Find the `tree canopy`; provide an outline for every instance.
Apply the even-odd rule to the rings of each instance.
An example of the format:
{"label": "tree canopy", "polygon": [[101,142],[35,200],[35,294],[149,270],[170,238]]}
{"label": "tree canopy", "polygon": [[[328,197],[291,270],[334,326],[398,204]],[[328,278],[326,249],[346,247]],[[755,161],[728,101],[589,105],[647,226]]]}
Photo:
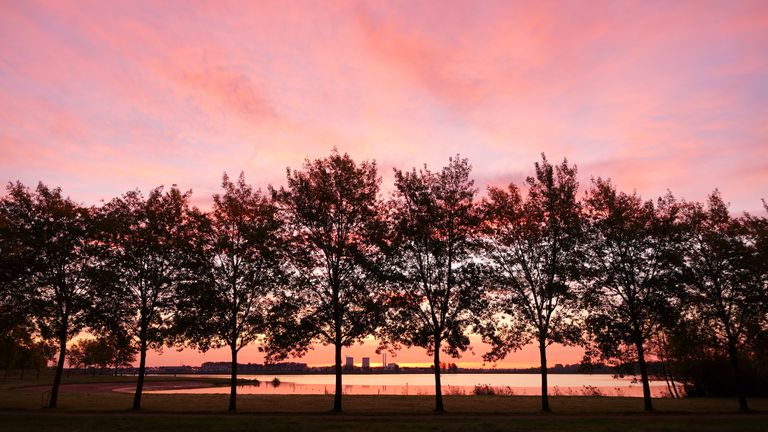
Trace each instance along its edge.
{"label": "tree canopy", "polygon": [[58,353],[48,406],[56,407],[65,359],[75,366],[123,367],[139,360],[133,408],[140,409],[149,350],[170,346],[207,350],[227,347],[231,353],[230,411],[237,408],[238,352],[250,344],[258,345],[267,363],[305,354],[316,344],[334,345],[335,412],[342,409],[342,350],[371,336],[380,342],[379,348],[424,347],[433,360],[436,411],[443,411],[441,354],[457,358],[469,350],[473,334],[491,344],[483,359],[496,362],[529,342],[539,346],[543,410],[549,410],[547,348],[552,344],[581,344],[585,349],[584,366],[613,366],[618,374],[640,374],[645,409],[652,410],[650,379],[664,377],[670,394],[738,396],[740,408],[747,409],[747,397],[766,394],[768,371],[768,214],[733,214],[717,190],[704,203],[679,201],[670,193],[651,201],[620,190],[609,180],[596,178],[583,196],[578,197],[577,169],[566,160],[553,166],[544,156],[523,184],[489,188],[481,200],[467,159],[456,155],[439,172],[428,169],[394,170],[393,190],[387,200],[381,197],[381,182],[375,161],[358,162],[334,150],[328,157],[307,161],[298,169],[288,169],[286,186],[262,191],[249,185],[242,174],[234,181],[225,174],[207,212],[191,206],[191,193],[173,187],[130,191],[95,208],[76,203],[57,188],[10,183],[0,201],[0,368],[41,368]]}
{"label": "tree canopy", "polygon": [[284,281],[281,245],[282,224],[277,208],[269,197],[247,184],[242,173],[235,183],[225,174],[222,180],[223,194],[213,195],[214,206],[196,232],[203,259],[197,261],[197,276],[188,283],[178,284],[174,299],[174,333],[182,345],[187,345],[206,351],[210,348],[229,347],[232,356],[230,411],[236,410],[237,354],[245,346],[263,339],[268,329],[267,318],[276,301],[275,292]]}
{"label": "tree canopy", "polygon": [[348,154],[342,155],[334,151],[329,157],[306,162],[301,170],[287,170],[287,186],[273,191],[286,225],[284,251],[292,269],[290,286],[273,324],[272,341],[268,349],[270,357],[279,358],[291,353],[300,354],[310,348],[312,342],[335,345],[336,386],[333,410],[341,411],[342,377],[341,350],[371,334],[380,323],[379,307],[376,301],[378,292],[377,259],[381,253],[381,234],[383,230],[379,192],[380,181],[375,162],[365,161],[357,165]]}
{"label": "tree canopy", "polygon": [[588,313],[586,324],[591,343],[586,356],[595,355],[602,360],[615,361],[624,366],[638,364],[641,376],[645,410],[652,409],[646,354],[647,344],[665,323],[675,318],[678,310],[675,306],[676,293],[674,289],[679,272],[680,252],[682,240],[679,224],[680,205],[670,194],[655,201],[643,201],[638,195],[617,191],[612,182],[597,178],[585,200],[586,219],[589,226],[589,238],[586,250],[585,289],[583,294],[584,308]]}
{"label": "tree canopy", "polygon": [[526,178],[527,198],[523,199],[520,189],[512,183],[505,189],[490,187],[487,198],[483,203],[485,252],[491,268],[487,294],[492,306],[486,310],[483,334],[493,349],[484,356],[489,360],[498,360],[532,340],[538,344],[542,379],[542,410],[548,411],[546,347],[553,343],[569,344],[578,341],[580,336],[578,297],[575,286],[579,279],[582,260],[583,226],[580,202],[577,198],[578,184],[575,167],[570,167],[565,159],[560,165],[552,166],[542,154],[542,161],[535,164],[535,176]]}
{"label": "tree canopy", "polygon": [[440,352],[456,357],[469,348],[468,329],[474,321],[474,313],[482,307],[481,283],[482,273],[474,258],[477,249],[480,217],[474,199],[477,191],[470,177],[471,167],[467,159],[456,156],[439,172],[433,172],[426,168],[395,172],[395,193],[389,204],[391,225],[391,248],[390,263],[393,273],[386,298],[388,305],[388,331],[384,338],[391,343],[423,347],[432,355],[435,378],[436,412],[444,411],[441,389],[440,366]]}

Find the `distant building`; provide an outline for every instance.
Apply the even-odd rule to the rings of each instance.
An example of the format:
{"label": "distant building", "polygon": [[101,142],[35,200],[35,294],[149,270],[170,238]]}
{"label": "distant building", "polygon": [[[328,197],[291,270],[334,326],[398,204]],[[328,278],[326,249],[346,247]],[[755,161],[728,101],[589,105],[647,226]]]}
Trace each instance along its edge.
{"label": "distant building", "polygon": [[156,373],[165,374],[190,373],[193,373],[195,369],[190,366],[184,365],[178,366],[161,366],[156,368]]}
{"label": "distant building", "polygon": [[352,369],[354,366],[354,357],[348,357],[350,356],[346,357],[345,368],[350,369]]}
{"label": "distant building", "polygon": [[254,364],[252,368],[254,372],[260,372],[264,371],[271,372],[302,372],[308,370],[308,366],[306,363],[290,362],[280,362],[274,364],[262,365]]}
{"label": "distant building", "polygon": [[362,360],[362,368],[365,369],[370,369],[370,358],[368,357],[363,357]]}
{"label": "distant building", "polygon": [[231,362],[205,362],[200,366],[200,371],[204,373],[229,373],[231,369]]}
{"label": "distant building", "polygon": [[[309,368],[306,363],[288,362],[281,362],[272,364],[264,364],[250,363],[246,364],[238,363],[238,372],[242,374],[270,372],[306,372]],[[229,373],[231,370],[231,362],[205,362],[198,370],[203,373]]]}

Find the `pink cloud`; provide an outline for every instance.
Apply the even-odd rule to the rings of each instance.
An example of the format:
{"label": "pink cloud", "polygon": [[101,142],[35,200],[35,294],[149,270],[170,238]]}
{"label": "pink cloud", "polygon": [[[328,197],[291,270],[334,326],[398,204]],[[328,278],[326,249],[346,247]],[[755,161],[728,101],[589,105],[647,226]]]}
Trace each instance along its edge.
{"label": "pink cloud", "polygon": [[764,161],[768,158],[768,104],[768,3],[747,0],[730,2],[618,3],[538,3],[506,1],[392,2],[236,2],[56,1],[0,2],[0,171],[6,179],[57,184],[76,199],[93,203],[131,189],[176,183],[195,190],[195,203],[204,207],[218,186],[222,172],[244,172],[255,185],[282,184],[287,166],[299,167],[305,157],[323,157],[335,146],[358,159],[378,159],[386,190],[391,189],[391,167],[406,168],[427,163],[436,170],[457,152],[470,158],[479,187],[523,180],[542,151],[553,161],[564,157],[579,165],[582,185],[587,188],[590,176],[612,177],[620,187],[651,197],[669,190],[688,199],[701,199],[718,186],[735,211],[758,210],[768,183]]}

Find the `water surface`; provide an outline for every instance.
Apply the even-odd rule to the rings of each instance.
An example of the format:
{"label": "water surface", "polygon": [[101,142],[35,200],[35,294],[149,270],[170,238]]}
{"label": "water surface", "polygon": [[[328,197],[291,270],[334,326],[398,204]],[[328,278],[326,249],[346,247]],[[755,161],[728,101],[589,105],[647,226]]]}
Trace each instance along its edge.
{"label": "water surface", "polygon": [[[434,376],[430,374],[350,374],[343,377],[343,394],[368,395],[434,395]],[[642,396],[642,384],[630,378],[615,378],[609,374],[549,374],[548,378],[550,395],[575,395]],[[442,375],[443,394],[473,394],[475,386],[490,386],[497,393],[512,395],[540,395],[540,374],[461,374],[447,373]],[[308,375],[240,375],[241,379],[258,379],[261,383],[240,385],[238,389],[238,394],[333,394],[335,386],[335,375],[310,374]],[[226,394],[230,391],[228,386],[149,391],[146,393],[163,394]],[[650,381],[652,394],[657,397],[665,395],[668,391],[665,381]],[[229,375],[206,375],[206,377],[229,378]],[[275,378],[279,379],[279,385],[272,385]],[[186,377],[200,377],[200,375],[182,375]]]}

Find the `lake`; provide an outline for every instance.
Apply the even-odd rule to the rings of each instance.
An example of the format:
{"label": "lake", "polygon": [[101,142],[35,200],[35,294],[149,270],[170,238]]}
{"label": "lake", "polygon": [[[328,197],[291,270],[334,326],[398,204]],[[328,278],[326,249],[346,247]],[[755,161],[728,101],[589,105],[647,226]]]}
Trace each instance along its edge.
{"label": "lake", "polygon": [[[368,395],[434,395],[434,376],[430,374],[350,374],[343,377],[343,394]],[[615,378],[609,374],[549,374],[549,395],[593,395],[642,397],[642,384],[630,378]],[[442,376],[443,395],[473,394],[475,386],[489,385],[498,393],[512,395],[540,395],[540,374],[455,374],[447,373]],[[247,384],[238,386],[238,394],[334,394],[335,375],[313,374],[310,375],[240,375],[241,379],[259,379],[259,385]],[[155,394],[229,394],[229,386],[149,391],[145,392]],[[659,397],[668,393],[665,381],[650,381],[652,396]],[[206,377],[229,378],[229,375],[205,375]],[[279,379],[279,386],[272,383],[275,378]],[[194,378],[201,375],[179,375]]]}

